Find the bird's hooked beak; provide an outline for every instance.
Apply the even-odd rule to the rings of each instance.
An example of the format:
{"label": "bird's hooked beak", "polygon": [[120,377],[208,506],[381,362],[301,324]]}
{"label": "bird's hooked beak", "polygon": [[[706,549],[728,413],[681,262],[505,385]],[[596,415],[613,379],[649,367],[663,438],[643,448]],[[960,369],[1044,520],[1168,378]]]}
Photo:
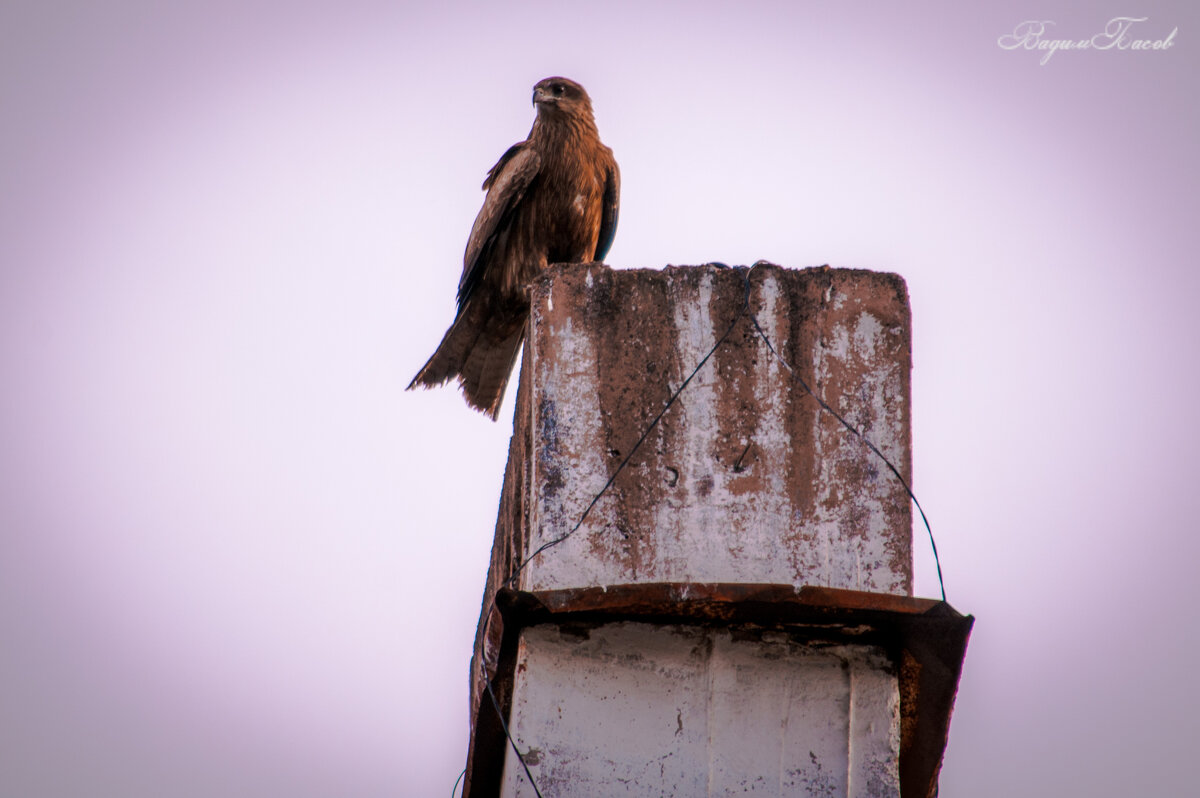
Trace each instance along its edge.
{"label": "bird's hooked beak", "polygon": [[539,86],[534,88],[532,99],[532,104],[536,107],[539,102],[543,102],[547,99],[547,95],[545,91],[542,87]]}

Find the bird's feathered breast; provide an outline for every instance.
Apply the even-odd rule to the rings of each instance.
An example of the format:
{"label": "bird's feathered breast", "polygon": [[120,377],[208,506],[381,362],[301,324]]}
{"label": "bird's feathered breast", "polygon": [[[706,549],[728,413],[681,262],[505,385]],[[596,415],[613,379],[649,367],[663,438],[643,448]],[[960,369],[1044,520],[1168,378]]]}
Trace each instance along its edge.
{"label": "bird's feathered breast", "polygon": [[483,187],[489,191],[469,236],[458,294],[459,312],[482,284],[515,302],[523,299],[524,286],[550,263],[589,261],[605,256],[615,233],[619,192],[619,171],[610,149],[601,143],[589,110],[585,117],[562,113],[536,121],[528,139],[510,148],[489,172]]}

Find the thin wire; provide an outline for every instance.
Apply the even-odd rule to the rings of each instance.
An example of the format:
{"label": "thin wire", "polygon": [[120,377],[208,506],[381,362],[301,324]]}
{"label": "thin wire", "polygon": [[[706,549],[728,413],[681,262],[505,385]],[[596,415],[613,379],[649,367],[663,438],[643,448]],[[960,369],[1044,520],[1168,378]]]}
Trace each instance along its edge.
{"label": "thin wire", "polygon": [[490,680],[486,680],[486,688],[491,700],[505,735],[509,742],[538,798],[543,798],[525,760],[509,730],[508,725],[505,720],[497,698],[493,690]]}

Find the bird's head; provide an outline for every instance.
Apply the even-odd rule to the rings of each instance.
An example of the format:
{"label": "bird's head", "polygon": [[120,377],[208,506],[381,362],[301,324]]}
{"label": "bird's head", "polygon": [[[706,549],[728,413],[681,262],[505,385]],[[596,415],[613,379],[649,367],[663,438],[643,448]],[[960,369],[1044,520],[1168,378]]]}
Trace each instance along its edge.
{"label": "bird's head", "polygon": [[591,101],[585,89],[574,81],[561,77],[549,77],[535,84],[532,101],[540,117],[547,116],[553,117],[561,114],[592,117]]}

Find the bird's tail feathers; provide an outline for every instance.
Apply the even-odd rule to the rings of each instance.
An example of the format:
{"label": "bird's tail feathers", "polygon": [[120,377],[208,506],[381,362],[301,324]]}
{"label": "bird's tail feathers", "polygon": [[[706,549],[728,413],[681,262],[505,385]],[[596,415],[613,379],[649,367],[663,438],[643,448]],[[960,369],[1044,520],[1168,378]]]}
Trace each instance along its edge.
{"label": "bird's tail feathers", "polygon": [[457,376],[464,397],[469,404],[495,420],[519,349],[524,338],[525,322],[523,318],[515,322],[488,314],[482,319],[468,307],[447,331],[434,354],[413,379],[407,389],[436,387]]}

